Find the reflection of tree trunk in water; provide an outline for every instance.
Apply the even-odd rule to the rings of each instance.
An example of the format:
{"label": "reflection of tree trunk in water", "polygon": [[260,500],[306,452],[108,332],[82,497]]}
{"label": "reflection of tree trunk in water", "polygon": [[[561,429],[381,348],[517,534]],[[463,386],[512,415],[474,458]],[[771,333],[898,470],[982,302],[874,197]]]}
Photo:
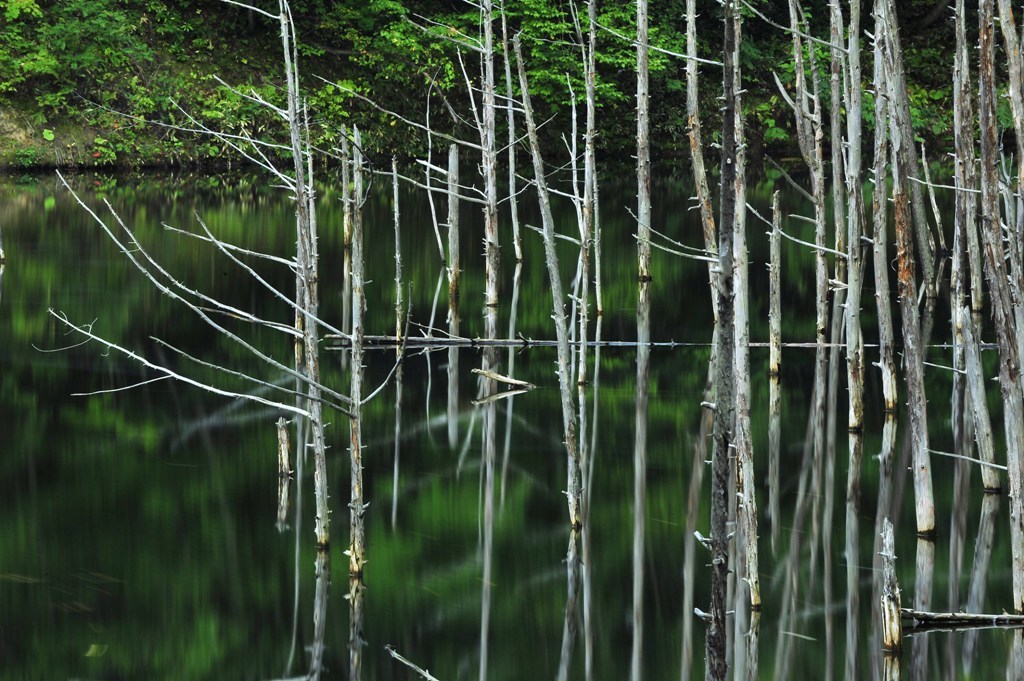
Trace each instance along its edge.
{"label": "reflection of tree trunk in water", "polygon": [[[591,492],[593,484],[594,462],[597,450],[601,354],[602,318],[599,314],[596,321],[595,334],[594,368],[592,379],[593,410],[590,428],[591,441],[587,452],[587,456],[582,463],[583,491],[583,523],[581,533],[582,561],[584,639],[585,645],[585,679],[592,681],[594,673],[593,646],[594,638],[592,608],[592,577],[590,513],[591,503]],[[584,404],[581,399],[581,411]]]}
{"label": "reflection of tree trunk in water", "polygon": [[323,657],[325,645],[325,635],[327,615],[327,601],[330,583],[330,556],[328,551],[318,551],[315,566],[315,592],[313,614],[314,619],[313,634],[313,639],[310,646],[310,663],[307,678],[312,681],[317,681],[320,677],[323,667]]}
{"label": "reflection of tree trunk in water", "polygon": [[391,522],[392,530],[396,528],[399,490],[400,456],[402,416],[403,366],[400,359],[395,375],[394,431],[393,458],[393,485],[391,515]]}
{"label": "reflection of tree trunk in water", "polygon": [[[504,508],[505,495],[508,469],[510,457],[514,397],[509,396],[506,400],[506,424],[501,476],[500,497],[500,506]],[[521,286],[522,262],[516,264],[514,272],[508,338],[511,339],[516,337],[516,329],[519,297]],[[510,346],[508,352],[507,365],[507,375],[514,378],[515,357],[517,349]]]}
{"label": "reflection of tree trunk in water", "polygon": [[[459,358],[460,348],[454,345],[448,347],[447,378],[448,383],[447,400],[447,427],[449,447],[454,450],[458,444],[460,411],[459,398]],[[448,331],[453,337],[459,334],[459,320],[457,314],[449,316],[448,325]]]}
{"label": "reflection of tree trunk in water", "polygon": [[557,677],[559,681],[566,681],[569,677],[575,641],[577,633],[577,602],[579,593],[580,579],[579,533],[575,530],[571,530],[566,561],[567,577],[567,590],[563,628],[559,671]]}
{"label": "reflection of tree trunk in water", "polygon": [[632,619],[633,631],[631,677],[635,681],[642,678],[643,660],[643,613],[646,491],[647,440],[650,357],[650,284],[646,281],[640,281],[639,300],[637,316],[637,360],[635,414],[634,465],[632,581]]}
{"label": "reflection of tree trunk in water", "polygon": [[294,523],[295,527],[294,550],[294,576],[292,627],[292,639],[284,675],[287,676],[293,665],[297,644],[298,635],[299,601],[301,576],[300,563],[300,540],[303,517],[302,513],[304,456],[299,454],[299,450],[306,450],[306,437],[304,423],[304,419],[297,419],[296,456],[296,476],[297,484]]}
{"label": "reflection of tree trunk in water", "polygon": [[[1001,496],[997,493],[986,493],[983,497],[981,514],[976,537],[966,606],[965,611],[971,613],[983,612],[985,595],[989,576],[989,567],[992,551],[996,519]],[[969,630],[964,633],[963,642],[963,669],[966,676],[970,677],[976,653],[979,631]]]}
{"label": "reflection of tree trunk in water", "polygon": [[[480,672],[479,677],[482,681],[487,678],[493,560],[494,504],[494,479],[496,452],[496,431],[497,403],[492,401],[482,407],[483,413],[483,450],[482,454],[483,470],[483,525],[481,614],[480,635]],[[497,348],[486,348],[483,354],[482,368],[486,371],[498,371]],[[497,309],[487,307],[485,325],[489,337],[495,337],[497,326]],[[496,380],[486,377],[483,381],[483,395],[493,395],[496,391]]]}
{"label": "reflection of tree trunk in water", "polygon": [[355,578],[349,578],[349,593],[348,597],[350,618],[349,627],[349,681],[361,681],[362,676],[363,650],[366,644],[363,638],[364,607],[365,587],[361,579]]}
{"label": "reflection of tree trunk in water", "polygon": [[[881,537],[885,520],[891,507],[892,485],[892,469],[897,427],[894,412],[887,412],[882,433],[882,446],[878,456],[879,466],[879,482],[872,555],[873,559],[872,573],[875,577],[873,581],[872,614],[872,621],[880,623],[882,615],[880,609],[882,590],[881,575],[882,559],[880,554],[882,550]],[[874,667],[876,677],[881,674],[883,665],[880,653],[882,644],[880,628],[873,628],[872,646]]]}
{"label": "reflection of tree trunk in water", "polygon": [[848,435],[851,467],[856,461],[857,473],[850,472],[848,476],[846,500],[845,544],[847,607],[846,618],[846,656],[845,677],[847,681],[852,681],[861,678],[858,674],[858,664],[860,616],[860,577],[861,571],[859,546],[860,546],[859,520],[860,500],[860,481],[859,468],[863,450],[863,434],[858,430],[851,430]]}
{"label": "reflection of tree trunk in water", "polygon": [[1013,641],[1010,653],[1010,661],[1007,667],[1007,678],[1018,679],[1024,678],[1024,631],[1017,629],[1013,633]]}
{"label": "reflection of tree trunk in water", "polygon": [[[936,545],[933,540],[919,537],[917,542],[914,603],[914,609],[928,612],[931,608],[931,595],[934,578]],[[911,649],[910,678],[915,681],[923,681],[928,678],[929,643],[932,637],[926,636],[913,636]]]}
{"label": "reflection of tree trunk in water", "polygon": [[[693,665],[693,640],[695,567],[696,545],[695,538],[700,508],[700,499],[703,492],[703,480],[708,454],[708,441],[713,428],[714,412],[710,407],[702,407],[698,432],[692,455],[690,482],[687,500],[686,529],[684,534],[683,603],[683,633],[681,679],[685,681],[690,678]],[[714,330],[703,401],[708,404],[714,402],[714,383],[716,370],[717,326]]]}

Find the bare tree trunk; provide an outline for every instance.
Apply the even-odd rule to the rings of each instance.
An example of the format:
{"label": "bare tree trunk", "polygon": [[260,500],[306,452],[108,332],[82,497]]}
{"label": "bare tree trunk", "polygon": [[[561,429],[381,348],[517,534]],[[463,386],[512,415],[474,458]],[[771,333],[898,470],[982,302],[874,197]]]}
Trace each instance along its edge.
{"label": "bare tree trunk", "polygon": [[650,189],[649,95],[648,88],[649,65],[648,26],[648,0],[637,0],[637,160],[638,210],[637,214],[638,226],[638,257],[639,279],[642,282],[651,280],[650,257],[651,202]]}
{"label": "bare tree trunk", "polygon": [[589,246],[593,249],[595,264],[595,293],[596,313],[599,318],[603,313],[600,264],[600,239],[597,202],[596,123],[596,70],[597,0],[589,0],[588,5],[588,47],[586,51],[586,128],[584,186],[584,219],[592,242]]}
{"label": "bare tree trunk", "polygon": [[[485,307],[496,310],[499,304],[498,298],[500,262],[500,253],[498,227],[497,162],[495,130],[496,107],[495,100],[494,53],[493,36],[493,0],[481,0],[482,21],[484,34],[483,41],[483,121],[480,133],[483,152],[483,170],[485,185],[484,232],[485,270],[486,283],[485,292]],[[496,319],[493,328],[487,337],[497,337]]]}
{"label": "bare tree trunk", "polygon": [[361,426],[362,400],[364,313],[365,305],[363,265],[363,232],[362,209],[364,194],[362,141],[359,129],[355,128],[353,134],[353,201],[352,224],[352,353],[350,397],[352,401],[349,423],[350,437],[350,542],[348,551],[350,577],[361,578],[365,561],[365,526],[364,521],[366,505],[363,499],[363,479]]}
{"label": "bare tree trunk", "polygon": [[770,237],[769,278],[769,343],[770,347],[769,370],[769,513],[771,520],[771,539],[773,556],[776,552],[781,528],[781,517],[779,465],[781,438],[780,440],[781,366],[782,337],[781,332],[781,287],[780,283],[781,263],[781,213],[779,205],[779,190],[773,193],[772,206],[772,221],[773,227]]}
{"label": "bare tree trunk", "polygon": [[999,220],[997,166],[998,162],[997,127],[994,98],[997,92],[994,77],[994,13],[991,0],[983,0],[980,5],[980,92],[982,223],[981,228],[985,267],[1000,358],[1000,384],[1004,405],[1004,423],[1006,438],[1009,491],[1014,610],[1019,613],[1024,611],[1024,518],[1022,514],[1022,467],[1021,451],[1024,441],[1024,402],[1021,391],[1019,341],[1015,310],[1010,291],[1011,278],[1015,273],[1006,271],[1007,258],[1003,243],[1003,231]]}
{"label": "bare tree trunk", "polygon": [[730,459],[732,455],[734,408],[734,362],[735,332],[733,302],[733,225],[736,213],[735,184],[737,173],[734,161],[736,153],[736,88],[733,62],[736,44],[734,17],[736,11],[735,0],[726,0],[724,24],[724,103],[721,157],[721,217],[719,235],[719,280],[717,304],[719,327],[715,389],[716,399],[714,438],[715,444],[712,467],[711,496],[711,558],[712,574],[710,615],[706,637],[706,653],[708,677],[717,680],[725,679],[728,671],[726,656],[728,634],[726,627],[726,601],[729,572],[727,525],[730,495]]}
{"label": "bare tree trunk", "polygon": [[518,66],[523,106],[531,148],[538,198],[542,219],[546,259],[552,295],[558,354],[558,372],[567,459],[567,484],[566,491],[569,507],[570,526],[578,529],[581,523],[579,504],[580,472],[576,433],[576,424],[570,385],[570,353],[562,284],[555,247],[555,227],[544,172],[544,164],[530,102],[529,89],[519,41],[517,35],[513,41]]}
{"label": "bare tree trunk", "polygon": [[304,143],[303,134],[309,132],[304,120],[305,108],[300,99],[300,90],[296,51],[294,47],[290,9],[286,0],[279,0],[282,43],[287,83],[288,100],[287,109],[295,185],[297,246],[297,289],[301,291],[299,308],[302,312],[301,328],[303,335],[305,373],[308,379],[307,392],[311,424],[314,459],[314,483],[316,503],[316,534],[318,546],[325,547],[329,545],[329,513],[323,409],[320,387],[318,317],[318,260],[315,203],[312,181],[312,158],[309,154],[308,141]]}
{"label": "bare tree trunk", "polygon": [[900,591],[895,574],[895,545],[892,524],[886,517],[882,534],[883,581],[882,596],[882,615],[883,647],[887,652],[898,652],[902,648],[901,603]]}
{"label": "bare tree trunk", "polygon": [[[887,73],[891,83],[888,94],[890,105],[890,126],[897,126],[904,143],[895,150],[899,155],[903,175],[910,180],[908,191],[913,228],[916,239],[926,301],[925,309],[933,309],[938,284],[935,275],[935,247],[924,207],[921,178],[913,143],[914,137],[910,113],[910,105],[901,45],[898,34],[898,22],[894,2],[885,0],[888,34],[890,40]],[[876,24],[876,33],[880,30]]]}
{"label": "bare tree trunk", "polygon": [[[759,574],[757,511],[750,415],[749,298],[749,282],[746,231],[746,191],[745,176],[746,144],[744,132],[744,119],[741,100],[742,84],[739,54],[742,36],[741,25],[741,14],[737,12],[734,17],[735,54],[733,65],[735,69],[734,84],[736,92],[734,109],[736,142],[736,175],[733,189],[737,208],[732,225],[723,222],[723,228],[733,229],[735,373],[735,441],[737,461],[737,487],[739,536],[737,554],[743,558],[735,567],[737,574],[737,601],[743,597],[743,583],[748,590],[751,610],[759,610],[761,605]],[[743,627],[735,632],[737,642],[744,639],[747,630]]]}
{"label": "bare tree trunk", "polygon": [[903,137],[904,130],[897,120],[898,112],[893,96],[899,80],[895,77],[897,67],[898,43],[896,21],[890,2],[882,2],[885,6],[881,24],[875,30],[884,37],[884,61],[890,101],[890,134],[892,141],[893,194],[897,240],[898,286],[904,344],[904,364],[908,398],[917,530],[920,536],[931,537],[935,529],[935,512],[928,442],[926,400],[924,385],[920,322],[917,305],[917,287],[911,216],[903,165],[905,156],[902,146],[912,144],[912,140]]}
{"label": "bare tree trunk", "polygon": [[513,88],[511,55],[509,46],[506,14],[502,3],[501,15],[502,37],[502,48],[504,56],[504,70],[507,102],[506,102],[508,137],[508,193],[510,214],[513,230],[513,245],[517,264],[521,263],[523,258],[517,202],[516,155],[516,143],[515,120],[513,104],[515,99]]}
{"label": "bare tree trunk", "polygon": [[[889,99],[885,79],[883,48],[883,37],[876,28],[874,39],[874,75],[873,79],[875,98],[874,160],[872,202],[872,217],[873,231],[872,242],[875,295],[879,336],[879,367],[881,371],[883,397],[886,413],[897,413],[897,384],[894,347],[894,328],[890,299],[887,223],[888,211],[888,156]],[[873,12],[876,27],[881,25],[883,13],[883,0],[875,0]]]}
{"label": "bare tree trunk", "polygon": [[[453,144],[449,147],[448,170],[448,213],[447,217],[448,229],[448,263],[447,267],[448,283],[448,333],[453,337],[459,336],[459,292],[461,272],[459,244],[459,163],[457,146]],[[448,350],[448,375],[447,420],[449,445],[454,448],[458,440],[459,398],[459,349],[451,346]]]}

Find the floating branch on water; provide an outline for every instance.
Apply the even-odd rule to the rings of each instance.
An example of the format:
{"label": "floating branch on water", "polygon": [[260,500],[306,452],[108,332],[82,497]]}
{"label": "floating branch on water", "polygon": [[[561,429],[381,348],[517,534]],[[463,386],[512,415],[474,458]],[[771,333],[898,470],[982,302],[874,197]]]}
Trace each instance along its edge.
{"label": "floating branch on water", "polygon": [[473,368],[472,373],[484,376],[484,377],[512,385],[519,386],[527,390],[533,390],[536,386],[528,382],[503,375],[492,371],[479,368]]}
{"label": "floating branch on water", "polygon": [[439,681],[434,677],[428,671],[420,667],[398,653],[391,644],[387,644],[384,649],[396,660],[405,665],[417,673],[423,678],[432,681]]}
{"label": "floating branch on water", "polygon": [[472,405],[479,406],[489,404],[500,400],[509,398],[529,392],[529,389],[516,389],[512,390],[497,392],[472,401]]}

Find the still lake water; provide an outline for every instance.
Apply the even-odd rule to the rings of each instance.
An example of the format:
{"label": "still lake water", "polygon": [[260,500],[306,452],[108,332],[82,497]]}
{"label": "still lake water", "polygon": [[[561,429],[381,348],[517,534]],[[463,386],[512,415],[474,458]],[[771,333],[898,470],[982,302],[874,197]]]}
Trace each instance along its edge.
{"label": "still lake water", "polygon": [[[195,377],[242,391],[264,390],[214,373],[155,343],[154,336],[193,355],[280,383],[279,377],[148,284],[52,176],[0,184],[0,233],[8,261],[0,276],[0,483],[0,655],[4,678],[292,678],[315,671],[323,678],[415,678],[385,650],[387,645],[441,679],[486,678],[623,678],[628,675],[636,631],[642,631],[643,678],[677,678],[681,672],[684,619],[693,620],[692,675],[702,677],[704,624],[683,611],[683,584],[691,579],[697,608],[709,607],[706,553],[698,547],[693,574],[683,574],[687,500],[712,332],[706,266],[655,251],[651,338],[695,344],[652,349],[648,392],[644,583],[639,612],[633,607],[634,472],[636,348],[606,347],[591,353],[587,441],[593,441],[589,551],[570,648],[563,647],[567,596],[565,462],[553,348],[501,350],[502,369],[539,387],[498,405],[493,497],[484,483],[481,407],[476,407],[478,350],[458,349],[456,419],[448,419],[449,351],[410,352],[404,361],[398,445],[393,384],[364,409],[369,561],[353,641],[347,570],[347,425],[338,413],[328,419],[333,548],[325,570],[315,567],[311,464],[298,469],[285,523],[277,523],[276,412],[163,380],[124,391],[81,396],[157,377],[126,357],[70,334],[48,307],[120,344]],[[780,640],[790,646],[790,678],[842,677],[849,656],[863,679],[879,664],[872,613],[872,550],[883,421],[877,375],[869,370],[858,556],[845,556],[846,411],[840,401],[831,519],[824,519],[813,579],[807,547],[796,563],[800,587],[793,622],[779,620],[813,377],[813,350],[786,349],[781,407],[780,535],[773,552],[767,487],[768,415],[767,349],[752,349],[753,429],[760,507],[762,591],[758,677],[774,675]],[[290,323],[290,312],[211,246],[161,229],[161,222],[198,232],[194,213],[226,241],[287,257],[295,248],[291,205],[284,194],[249,176],[77,176],[71,183],[97,211],[105,197],[146,247],[179,280],[267,318]],[[602,188],[604,340],[636,339],[635,249],[629,215],[634,187]],[[402,193],[402,248],[413,335],[445,326],[446,285],[426,200]],[[379,179],[367,207],[368,334],[393,334],[393,243],[389,188]],[[969,673],[964,668],[962,634],[927,634],[928,677],[1004,676],[1013,633],[981,631]],[[540,236],[527,230],[515,333],[527,338],[554,338]],[[799,246],[783,244],[784,340],[813,341],[813,261]],[[341,208],[336,185],[320,190],[321,315],[341,326]],[[939,528],[931,609],[948,610],[953,461],[933,457]],[[467,229],[463,239],[462,335],[482,334],[481,236]],[[700,233],[682,182],[660,184],[653,218],[663,231],[699,247]],[[1001,612],[1011,601],[1006,500],[999,511],[983,612]],[[751,218],[752,341],[767,340],[766,229]],[[951,452],[949,373],[936,368],[927,374],[932,448]],[[898,567],[906,607],[913,595],[915,542],[910,481],[896,516]],[[958,593],[965,600],[982,495],[975,471]],[[505,230],[501,329],[508,329],[513,289],[511,238]],[[267,331],[241,331],[284,363],[292,361],[289,341]],[[349,383],[341,352],[324,351],[325,382],[345,392]],[[375,388],[390,373],[394,352],[367,352],[367,382]],[[288,292],[293,276],[278,265],[256,263],[259,272]],[[848,617],[847,566],[853,562],[859,615]],[[865,339],[874,343],[872,286],[865,286]],[[751,190],[751,202],[766,216],[771,181]],[[576,229],[571,207],[560,204],[557,217],[568,234]],[[573,245],[559,250],[566,281],[575,267]],[[1002,432],[996,386],[989,398],[997,437]],[[934,339],[948,338],[948,314],[939,310]],[[695,528],[709,533],[706,489]],[[784,212],[807,211],[798,196],[785,196]],[[921,672],[907,645],[902,659],[905,673]],[[935,348],[928,360],[950,365],[949,350]],[[523,219],[539,225],[535,207],[523,201]],[[784,228],[807,237],[809,226],[790,220]],[[472,224],[477,211],[466,207],[462,222]]]}

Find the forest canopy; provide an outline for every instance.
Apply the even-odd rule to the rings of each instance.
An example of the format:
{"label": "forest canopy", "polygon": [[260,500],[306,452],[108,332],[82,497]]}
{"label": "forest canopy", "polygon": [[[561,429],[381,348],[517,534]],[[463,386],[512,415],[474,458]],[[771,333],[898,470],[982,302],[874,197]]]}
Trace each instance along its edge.
{"label": "forest canopy", "polygon": [[[219,0],[0,0],[0,131],[4,132],[0,158],[7,166],[193,163],[224,158],[230,151],[214,139],[186,132],[200,124],[228,131],[258,133],[274,127],[265,109],[228,86],[277,102],[282,102],[279,27],[265,16]],[[320,145],[329,148],[338,140],[341,124],[357,122],[367,131],[369,149],[413,155],[424,149],[427,141],[388,112],[422,122],[429,108],[435,129],[465,134],[470,125],[451,113],[468,111],[466,79],[459,65],[459,35],[477,35],[480,15],[471,4],[454,0],[297,0],[293,3],[304,84]],[[783,157],[797,155],[791,113],[779,94],[774,76],[787,88],[793,83],[789,35],[764,19],[787,25],[787,5],[777,0],[754,0],[745,7],[747,22],[741,56],[746,89],[744,104],[750,122],[748,143],[755,159],[765,152]],[[521,33],[534,101],[542,118],[567,117],[572,101],[582,101],[583,87],[575,4],[561,0],[517,0],[506,4],[508,34]],[[948,2],[898,2],[915,132],[931,145],[947,146],[952,138],[952,10]],[[628,152],[633,141],[635,112],[635,3],[616,0],[598,3],[599,36],[597,102],[602,134],[598,142],[601,153]],[[683,157],[687,148],[683,60],[654,49],[650,63],[652,134],[658,159]],[[652,47],[685,53],[685,0],[653,0],[650,5]],[[699,1],[698,55],[711,59],[721,52],[721,11],[717,2]],[[721,75],[714,65],[703,65],[701,94],[707,143],[715,143]],[[827,6],[820,2],[809,7],[811,32],[827,36]],[[461,49],[466,75],[475,80],[480,69],[474,54]],[[865,123],[871,128],[873,100],[867,91],[864,100]],[[827,77],[827,48],[821,47],[818,55]]]}

